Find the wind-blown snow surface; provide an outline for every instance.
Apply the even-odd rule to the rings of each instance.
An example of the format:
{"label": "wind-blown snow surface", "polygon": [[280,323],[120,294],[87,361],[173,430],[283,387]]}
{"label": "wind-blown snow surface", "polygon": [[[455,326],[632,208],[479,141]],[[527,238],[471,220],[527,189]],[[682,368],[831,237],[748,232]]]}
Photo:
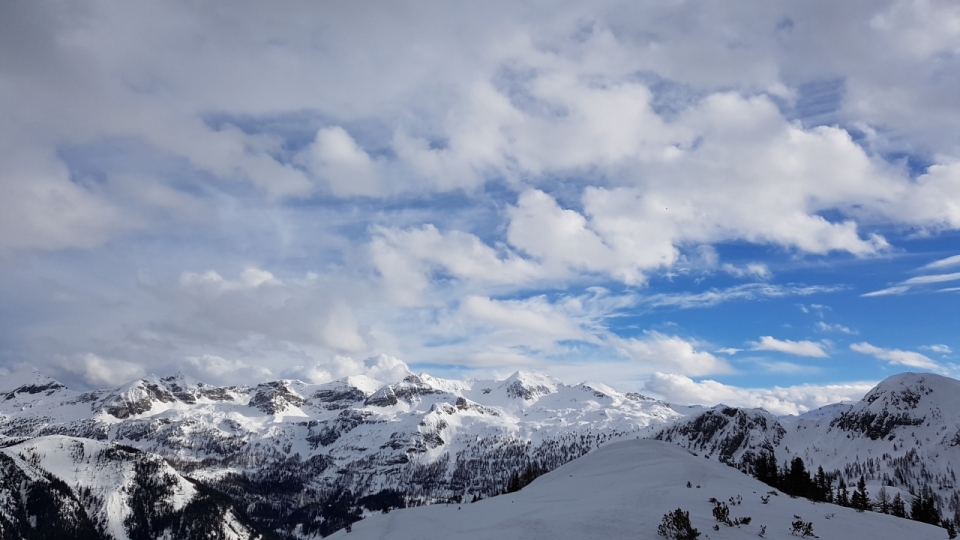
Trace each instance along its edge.
{"label": "wind-blown snow surface", "polygon": [[[340,532],[331,538],[350,538],[404,540],[487,540],[491,538],[526,540],[572,540],[622,538],[655,539],[663,514],[678,508],[689,511],[692,524],[705,540],[756,538],[761,526],[766,526],[765,539],[798,539],[790,533],[795,514],[812,523],[814,533],[824,539],[869,538],[873,539],[946,538],[944,529],[876,513],[858,513],[851,509],[778,495],[769,497],[768,505],[760,500],[771,488],[730,467],[697,457],[674,445],[649,440],[615,442],[543,476],[518,492],[470,504],[421,507],[372,516],[354,525],[352,533]],[[743,502],[729,506],[731,518],[752,517],[750,524],[731,527],[721,524],[715,532],[710,497],[729,503],[730,498]],[[700,487],[685,488],[687,480]]]}

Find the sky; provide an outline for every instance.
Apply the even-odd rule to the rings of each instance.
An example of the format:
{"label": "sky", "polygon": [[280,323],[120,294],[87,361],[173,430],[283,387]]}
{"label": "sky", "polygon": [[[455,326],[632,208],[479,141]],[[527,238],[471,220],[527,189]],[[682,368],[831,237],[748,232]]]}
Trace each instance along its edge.
{"label": "sky", "polygon": [[149,374],[186,373],[211,384],[249,384],[282,377],[321,382],[356,373],[394,381],[408,370],[455,378],[504,377],[517,370],[539,371],[573,384],[589,379],[683,403],[758,405],[789,413],[863,395],[872,384],[896,372],[923,371],[958,376],[960,263],[960,4],[951,1],[555,2],[140,2],[11,0],[0,6],[0,371],[38,370],[77,388],[113,387]]}

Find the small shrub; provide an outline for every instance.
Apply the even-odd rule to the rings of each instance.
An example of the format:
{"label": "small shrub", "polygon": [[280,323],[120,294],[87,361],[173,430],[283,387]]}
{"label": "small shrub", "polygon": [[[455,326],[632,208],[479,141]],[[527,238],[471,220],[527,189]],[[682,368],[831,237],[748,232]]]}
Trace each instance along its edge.
{"label": "small shrub", "polygon": [[658,534],[670,540],[696,540],[700,535],[699,531],[691,526],[689,517],[689,513],[679,508],[677,510],[664,514],[662,521],[658,528]]}
{"label": "small shrub", "polygon": [[804,522],[800,516],[794,515],[795,520],[792,524],[791,535],[798,535],[803,538],[810,536],[817,538],[813,533],[812,522]]}

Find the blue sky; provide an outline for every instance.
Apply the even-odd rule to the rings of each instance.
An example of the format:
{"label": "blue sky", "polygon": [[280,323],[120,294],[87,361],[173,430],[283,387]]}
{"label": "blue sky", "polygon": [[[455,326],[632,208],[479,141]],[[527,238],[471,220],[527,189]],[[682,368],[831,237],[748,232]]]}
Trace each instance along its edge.
{"label": "blue sky", "polygon": [[960,261],[960,7],[935,1],[759,2],[723,6],[705,2],[512,2],[438,6],[419,3],[153,3],[128,5],[86,0],[66,10],[48,3],[11,2],[0,23],[0,370],[37,369],[77,387],[116,385],[150,373],[183,371],[212,383],[247,383],[284,376],[319,381],[360,373],[391,381],[409,369],[450,377],[502,377],[518,369],[542,371],[571,383],[591,379],[681,402],[750,404],[788,413],[862,395],[871,384],[898,371],[919,370],[958,375]]}

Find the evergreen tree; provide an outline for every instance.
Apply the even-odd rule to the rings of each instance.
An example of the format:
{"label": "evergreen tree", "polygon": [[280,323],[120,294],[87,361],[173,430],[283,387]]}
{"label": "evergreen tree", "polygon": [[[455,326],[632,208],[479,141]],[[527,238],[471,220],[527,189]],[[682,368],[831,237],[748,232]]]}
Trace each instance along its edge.
{"label": "evergreen tree", "polygon": [[780,489],[789,495],[793,496],[808,497],[812,498],[813,483],[803,461],[800,457],[795,457],[790,463],[789,467],[785,467],[781,475],[780,482]]}
{"label": "evergreen tree", "polygon": [[811,497],[815,500],[822,502],[832,502],[832,482],[830,479],[825,473],[822,466],[819,466],[814,479],[814,486],[815,496]]}
{"label": "evergreen tree", "polygon": [[515,470],[511,475],[509,479],[507,484],[506,493],[513,493],[519,491],[521,487],[519,474]]}
{"label": "evergreen tree", "polygon": [[890,508],[890,514],[896,517],[902,518],[906,518],[907,516],[905,505],[899,492],[895,494],[895,495],[891,503]]}
{"label": "evergreen tree", "polygon": [[865,480],[863,475],[861,475],[858,481],[856,490],[851,497],[850,505],[859,512],[862,512],[871,509],[871,504],[865,485]]}
{"label": "evergreen tree", "polygon": [[761,451],[755,462],[754,469],[754,474],[757,479],[762,482],[773,487],[778,487],[778,470],[775,456],[773,452],[765,451]]}
{"label": "evergreen tree", "polygon": [[948,534],[948,538],[951,540],[955,539],[957,536],[957,531],[955,523],[951,520],[944,520],[941,524],[942,527],[945,528]]}
{"label": "evergreen tree", "polygon": [[846,507],[850,507],[850,498],[847,486],[843,478],[841,476],[837,489],[837,493],[835,498],[836,504]]}
{"label": "evergreen tree", "polygon": [[912,500],[911,507],[910,519],[934,525],[939,525],[941,521],[941,516],[935,500],[931,493],[924,489],[919,492]]}

